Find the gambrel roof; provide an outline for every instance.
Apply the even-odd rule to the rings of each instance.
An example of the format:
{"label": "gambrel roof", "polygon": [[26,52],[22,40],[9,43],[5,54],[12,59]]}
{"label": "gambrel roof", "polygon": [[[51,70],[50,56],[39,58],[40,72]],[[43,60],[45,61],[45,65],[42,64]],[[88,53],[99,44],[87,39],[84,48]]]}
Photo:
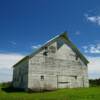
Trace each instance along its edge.
{"label": "gambrel roof", "polygon": [[79,50],[71,41],[70,39],[69,41],[69,39],[66,32],[65,32],[61,34],[56,36],[55,37],[48,41],[44,44],[38,49],[34,52],[27,56],[26,56],[21,60],[12,67],[14,67],[21,62],[26,59],[28,59],[32,57],[36,54],[42,50],[46,47],[53,43],[59,39],[63,39],[66,44],[71,48],[82,61],[87,65],[89,62],[85,57]]}

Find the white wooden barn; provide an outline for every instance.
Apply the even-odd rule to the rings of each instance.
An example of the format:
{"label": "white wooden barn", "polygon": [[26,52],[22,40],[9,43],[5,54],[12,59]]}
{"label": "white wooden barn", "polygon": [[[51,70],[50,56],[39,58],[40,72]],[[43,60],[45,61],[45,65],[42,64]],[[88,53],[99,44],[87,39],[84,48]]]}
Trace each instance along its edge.
{"label": "white wooden barn", "polygon": [[48,41],[42,46],[34,52],[31,54],[25,57],[13,66],[13,86],[16,88],[21,88],[21,89],[37,91],[44,90],[52,90],[60,88],[72,88],[85,87],[89,87],[88,74],[88,68],[87,64],[89,63],[88,61],[83,55],[69,39],[65,32],[61,34]]}

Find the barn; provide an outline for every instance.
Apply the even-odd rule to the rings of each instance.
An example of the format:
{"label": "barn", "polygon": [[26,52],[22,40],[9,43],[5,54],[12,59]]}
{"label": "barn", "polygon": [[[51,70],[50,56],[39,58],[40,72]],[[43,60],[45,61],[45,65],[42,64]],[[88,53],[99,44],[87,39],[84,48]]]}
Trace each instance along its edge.
{"label": "barn", "polygon": [[54,90],[60,88],[72,88],[85,87],[89,87],[88,74],[88,61],[83,55],[71,41],[68,37],[66,32],[56,36],[50,40],[48,41],[38,49],[36,51],[25,57],[13,66],[13,87],[18,88],[20,88],[26,90],[40,91],[41,90]]}

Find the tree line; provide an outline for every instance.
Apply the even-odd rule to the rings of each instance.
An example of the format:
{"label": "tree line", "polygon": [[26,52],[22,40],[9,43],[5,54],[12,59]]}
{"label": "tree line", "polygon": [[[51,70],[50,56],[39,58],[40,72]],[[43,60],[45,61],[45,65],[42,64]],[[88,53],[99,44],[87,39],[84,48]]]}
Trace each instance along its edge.
{"label": "tree line", "polygon": [[89,81],[89,85],[92,86],[100,86],[100,79],[90,79]]}

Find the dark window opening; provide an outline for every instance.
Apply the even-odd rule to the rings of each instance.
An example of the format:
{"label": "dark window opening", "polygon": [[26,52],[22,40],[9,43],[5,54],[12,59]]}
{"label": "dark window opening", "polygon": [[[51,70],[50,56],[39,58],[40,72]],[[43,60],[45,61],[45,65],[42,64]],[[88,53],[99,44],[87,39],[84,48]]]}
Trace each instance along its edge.
{"label": "dark window opening", "polygon": [[77,78],[77,76],[73,76],[75,77],[76,80]]}
{"label": "dark window opening", "polygon": [[44,56],[48,56],[48,47],[44,47],[45,51],[43,53]]}
{"label": "dark window opening", "polygon": [[44,76],[42,74],[41,76],[41,80],[44,80]]}
{"label": "dark window opening", "polygon": [[76,60],[78,60],[78,56],[76,54]]}
{"label": "dark window opening", "polygon": [[44,56],[48,56],[48,52],[46,50],[43,54]]}
{"label": "dark window opening", "polygon": [[47,48],[49,47],[45,47],[45,50],[49,49]]}

